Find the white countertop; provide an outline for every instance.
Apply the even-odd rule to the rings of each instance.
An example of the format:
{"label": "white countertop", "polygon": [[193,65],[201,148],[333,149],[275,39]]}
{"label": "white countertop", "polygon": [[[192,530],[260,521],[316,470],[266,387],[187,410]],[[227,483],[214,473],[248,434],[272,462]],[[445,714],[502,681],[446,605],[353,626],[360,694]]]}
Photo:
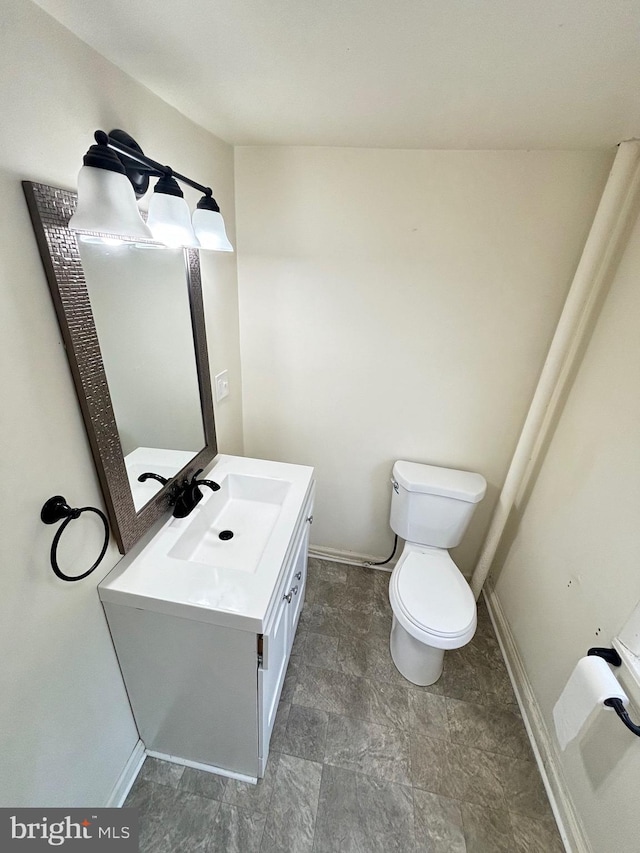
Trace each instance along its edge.
{"label": "white countertop", "polygon": [[138,553],[126,556],[98,586],[101,601],[145,609],[214,624],[263,633],[296,531],[304,521],[301,514],[313,484],[313,467],[240,457],[219,455],[210,469],[200,477],[213,480],[222,485],[225,477],[231,474],[268,478],[286,482],[288,487],[277,518],[255,570],[251,573],[168,556],[179,539],[219,493],[202,486],[203,499],[185,519],[170,518],[148,544]]}

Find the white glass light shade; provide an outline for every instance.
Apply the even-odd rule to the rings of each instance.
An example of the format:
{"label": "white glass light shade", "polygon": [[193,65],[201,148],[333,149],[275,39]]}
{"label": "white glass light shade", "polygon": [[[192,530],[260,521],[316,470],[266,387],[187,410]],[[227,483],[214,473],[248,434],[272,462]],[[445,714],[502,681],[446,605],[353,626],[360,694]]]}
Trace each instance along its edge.
{"label": "white glass light shade", "polygon": [[141,218],[132,185],[124,174],[109,170],[90,166],[82,166],[78,178],[78,198],[76,210],[69,222],[69,228],[73,230],[97,231],[120,236],[149,239],[153,239],[151,231]]}
{"label": "white glass light shade", "polygon": [[222,215],[218,212],[206,209],[196,208],[193,214],[192,220],[194,230],[202,248],[220,251],[233,252],[233,247],[227,237],[224,222]]}
{"label": "white glass light shade", "polygon": [[147,223],[155,239],[170,247],[198,247],[199,243],[192,227],[190,210],[184,198],[160,192],[154,192],[150,201]]}

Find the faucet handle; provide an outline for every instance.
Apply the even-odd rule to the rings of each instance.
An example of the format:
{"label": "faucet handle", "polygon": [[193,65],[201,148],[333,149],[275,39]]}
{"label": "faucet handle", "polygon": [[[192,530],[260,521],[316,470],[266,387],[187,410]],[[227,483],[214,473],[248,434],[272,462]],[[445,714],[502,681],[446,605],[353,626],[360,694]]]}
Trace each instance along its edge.
{"label": "faucet handle", "polygon": [[205,486],[209,487],[212,491],[216,491],[220,489],[220,485],[211,480],[206,479],[198,480],[198,475],[202,473],[203,469],[199,469],[199,470],[195,472],[191,480],[191,484],[195,489],[199,486]]}

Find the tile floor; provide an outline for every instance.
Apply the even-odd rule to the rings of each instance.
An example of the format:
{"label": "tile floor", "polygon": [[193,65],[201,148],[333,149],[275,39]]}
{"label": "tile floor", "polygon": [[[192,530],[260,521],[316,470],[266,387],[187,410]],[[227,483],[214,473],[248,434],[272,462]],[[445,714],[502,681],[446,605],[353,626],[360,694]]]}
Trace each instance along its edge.
{"label": "tile floor", "polygon": [[486,609],[480,603],[478,632],[470,645],[445,654],[445,670],[439,682],[428,688],[415,687],[401,677],[391,661],[388,647],[391,613],[388,601],[388,573],[311,559],[307,592],[271,742],[271,750],[265,778],[256,786],[147,758],[125,805],[140,808],[142,852],[159,853],[457,853],[562,853],[563,849],[549,806]]}

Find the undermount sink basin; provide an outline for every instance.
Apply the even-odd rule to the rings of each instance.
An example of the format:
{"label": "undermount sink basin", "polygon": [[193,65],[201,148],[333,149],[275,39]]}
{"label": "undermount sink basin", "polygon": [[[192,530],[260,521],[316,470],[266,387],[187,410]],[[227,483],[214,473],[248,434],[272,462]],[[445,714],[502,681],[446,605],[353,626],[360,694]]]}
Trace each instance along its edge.
{"label": "undermount sink basin", "polygon": [[[230,473],[222,481],[220,490],[211,495],[191,523],[168,552],[168,556],[177,560],[205,564],[216,568],[255,573],[266,545],[279,516],[290,487],[289,482],[272,478]],[[202,487],[202,491],[206,493],[208,487]]]}

